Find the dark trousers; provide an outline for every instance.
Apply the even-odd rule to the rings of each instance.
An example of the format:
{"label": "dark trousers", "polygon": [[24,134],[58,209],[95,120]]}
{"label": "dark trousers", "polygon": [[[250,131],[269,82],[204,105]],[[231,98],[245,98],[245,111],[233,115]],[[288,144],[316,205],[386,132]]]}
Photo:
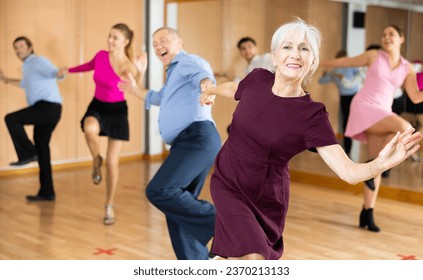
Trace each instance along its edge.
{"label": "dark trousers", "polygon": [[221,141],[215,126],[210,121],[204,121],[193,123],[179,134],[172,144],[170,152],[168,156],[153,178],[149,183],[146,190],[146,194],[151,203],[163,212],[166,216],[168,229],[175,254],[179,260],[203,260],[208,258],[207,244],[214,234],[215,216],[215,207],[210,203],[198,198],[210,169],[221,146]]}
{"label": "dark trousers", "polygon": [[[53,131],[60,119],[62,107],[60,104],[43,101],[39,101],[34,105],[6,115],[5,120],[19,160],[24,160],[38,155],[40,189],[38,193],[40,195],[54,195],[54,189],[52,175],[49,144]],[[33,136],[34,144],[30,141],[24,129],[24,125],[34,125],[34,132]]]}
{"label": "dark trousers", "polygon": [[[409,97],[405,94],[404,94],[399,97],[395,98],[393,101],[392,107],[392,111],[398,115],[406,111],[406,99]],[[415,105],[420,105],[421,108],[422,103],[414,104]]]}
{"label": "dark trousers", "polygon": [[[340,96],[340,100],[342,119],[342,123],[343,133],[345,133],[346,128],[350,112],[350,107],[352,100],[354,96],[350,96]],[[352,140],[344,135],[343,138],[343,143],[344,149],[347,155],[349,155],[352,145]]]}

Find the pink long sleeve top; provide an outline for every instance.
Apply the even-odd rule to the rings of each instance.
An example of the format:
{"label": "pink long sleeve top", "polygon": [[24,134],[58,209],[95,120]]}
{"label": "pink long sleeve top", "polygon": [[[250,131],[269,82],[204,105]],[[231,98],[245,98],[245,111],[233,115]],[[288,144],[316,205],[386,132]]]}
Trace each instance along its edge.
{"label": "pink long sleeve top", "polygon": [[121,80],[117,74],[112,67],[109,58],[109,54],[107,51],[101,50],[95,56],[92,60],[84,64],[67,69],[71,73],[85,72],[94,70],[93,80],[94,80],[96,86],[95,89],[95,98],[103,102],[111,103],[120,102],[125,100],[123,92],[119,90],[117,85]]}

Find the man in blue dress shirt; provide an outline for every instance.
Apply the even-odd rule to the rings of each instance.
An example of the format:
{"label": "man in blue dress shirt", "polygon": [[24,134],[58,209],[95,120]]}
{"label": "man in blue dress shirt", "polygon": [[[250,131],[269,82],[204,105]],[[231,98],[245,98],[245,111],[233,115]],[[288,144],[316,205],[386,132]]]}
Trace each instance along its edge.
{"label": "man in blue dress shirt", "polygon": [[[167,224],[173,248],[178,259],[184,260],[193,259],[208,259],[208,252],[207,245],[214,233],[215,215],[215,208],[211,203],[198,199],[207,175],[221,146],[221,141],[211,114],[211,106],[201,106],[199,101],[201,89],[215,83],[212,70],[208,62],[198,56],[186,53],[183,49],[181,39],[175,29],[168,28],[159,28],[153,35],[153,46],[155,53],[166,68],[166,78],[165,85],[158,91],[141,89],[137,88],[134,80],[130,77],[131,83],[124,83],[120,85],[122,90],[136,95],[145,100],[147,110],[152,105],[160,106],[159,119],[159,125],[160,133],[165,142],[171,146],[170,153],[147,187],[146,194],[149,200],[166,215]],[[144,73],[147,66],[147,57],[143,56],[142,60],[137,62],[139,70]]]}
{"label": "man in blue dress shirt", "polygon": [[[38,160],[39,170],[40,189],[36,195],[29,195],[25,197],[29,201],[53,201],[55,198],[50,157],[50,150],[49,145],[52,133],[60,119],[62,108],[62,100],[57,83],[57,78],[58,69],[49,61],[44,57],[35,55],[32,43],[28,38],[22,36],[15,39],[13,45],[16,54],[23,62],[23,79],[12,79],[5,76],[2,70],[0,70],[0,78],[4,83],[13,85],[24,89],[28,105],[28,107],[6,115],[5,120],[15,148],[19,160],[10,164],[12,166],[20,166]],[[28,137],[24,129],[24,125],[34,125],[33,144]]]}
{"label": "man in blue dress shirt", "polygon": [[[352,84],[347,86],[348,81],[354,80],[360,73],[359,68],[355,67],[347,67],[343,68],[335,68],[328,72],[325,71],[322,76],[319,80],[319,84],[325,84],[333,82],[338,89],[340,96],[341,125],[343,130],[342,133],[344,133],[346,128],[350,110],[350,105],[355,94],[360,90],[361,84]],[[345,151],[349,156],[352,146],[352,141],[350,138],[343,136],[343,146]],[[345,50],[341,50],[336,54],[336,58],[345,57],[347,56],[347,52]]]}

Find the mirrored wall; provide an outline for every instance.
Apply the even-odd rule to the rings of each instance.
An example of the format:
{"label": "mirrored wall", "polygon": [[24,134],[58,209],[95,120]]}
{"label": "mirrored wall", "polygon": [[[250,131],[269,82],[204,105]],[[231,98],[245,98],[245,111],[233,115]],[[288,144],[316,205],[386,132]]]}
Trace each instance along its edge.
{"label": "mirrored wall", "polygon": [[[423,60],[423,34],[419,31],[423,25],[423,0],[383,1],[367,1],[291,0],[214,0],[199,1],[168,1],[168,6],[172,5],[173,16],[171,21],[180,33],[184,41],[184,47],[189,52],[198,54],[206,58],[217,73],[225,73],[223,77],[218,78],[218,82],[229,80],[244,70],[246,63],[240,55],[235,43],[242,37],[249,36],[255,39],[261,53],[268,52],[272,34],[278,26],[298,16],[318,26],[323,34],[321,53],[321,59],[333,58],[339,49],[348,48],[351,55],[357,55],[364,51],[368,44],[380,44],[382,29],[388,24],[398,25],[404,30],[406,41],[401,54],[411,61]],[[423,192],[423,163],[409,160],[394,169],[389,178],[384,178],[382,184],[401,189],[405,188]],[[338,131],[339,95],[335,85],[321,86],[317,81],[323,70],[319,69],[311,83],[307,87],[314,100],[322,102],[326,105],[334,131]],[[324,163],[318,155],[310,152],[304,152],[291,161],[291,171],[301,177],[311,173],[324,179],[337,177]],[[213,111],[223,141],[227,136],[226,127],[230,122],[236,102],[221,99],[217,101]],[[365,146],[355,142],[353,160],[361,162],[366,159]],[[354,12],[358,12],[358,17],[354,23]],[[337,133],[341,139],[343,133]]]}

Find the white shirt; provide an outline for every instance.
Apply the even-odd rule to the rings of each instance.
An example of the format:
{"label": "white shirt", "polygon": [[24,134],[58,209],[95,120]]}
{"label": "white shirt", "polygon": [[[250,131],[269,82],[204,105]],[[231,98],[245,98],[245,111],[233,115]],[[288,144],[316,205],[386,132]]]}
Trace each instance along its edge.
{"label": "white shirt", "polygon": [[270,53],[266,53],[262,55],[257,55],[253,57],[253,58],[249,64],[246,69],[246,74],[250,73],[253,69],[258,68],[262,68],[272,72],[275,72],[275,67],[272,61]]}

